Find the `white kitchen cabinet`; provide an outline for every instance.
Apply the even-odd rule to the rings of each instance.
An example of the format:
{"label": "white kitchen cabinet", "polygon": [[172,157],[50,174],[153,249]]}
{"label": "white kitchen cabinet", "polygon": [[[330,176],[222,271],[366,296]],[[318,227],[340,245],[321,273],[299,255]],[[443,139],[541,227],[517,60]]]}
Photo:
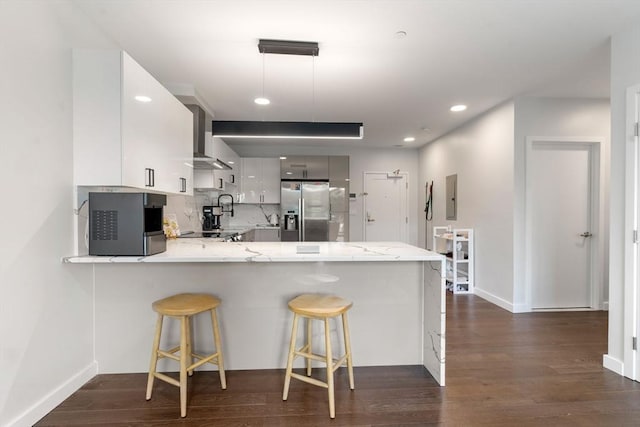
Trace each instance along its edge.
{"label": "white kitchen cabinet", "polygon": [[196,169],[194,172],[194,188],[205,190],[212,190],[221,191],[232,193],[236,199],[239,186],[241,161],[239,156],[220,138],[212,137],[210,131],[205,134],[205,154],[213,159],[223,162],[231,167],[231,170],[226,169],[222,170],[218,169]]}
{"label": "white kitchen cabinet", "polygon": [[276,204],[280,203],[280,160],[277,158],[242,158],[242,162],[241,170],[242,174],[241,183],[241,190],[239,196],[239,203],[265,203]]}
{"label": "white kitchen cabinet", "polygon": [[193,115],[188,109],[125,52],[118,50],[98,50],[81,49],[73,51],[74,169],[74,184],[84,186],[122,186],[167,193],[193,194],[193,169],[188,165],[192,162],[193,140]]}
{"label": "white kitchen cabinet", "polygon": [[473,229],[454,229],[444,226],[436,226],[433,230],[433,250],[446,256],[446,280],[447,288],[456,294],[463,293],[473,293],[474,287],[474,238]]}

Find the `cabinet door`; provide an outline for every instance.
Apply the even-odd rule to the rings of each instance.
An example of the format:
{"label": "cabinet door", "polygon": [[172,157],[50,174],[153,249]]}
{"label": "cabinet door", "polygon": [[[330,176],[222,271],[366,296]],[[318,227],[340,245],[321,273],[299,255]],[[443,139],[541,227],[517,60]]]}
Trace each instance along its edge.
{"label": "cabinet door", "polygon": [[239,200],[240,203],[261,203],[262,189],[262,158],[242,158],[242,171],[241,190]]}
{"label": "cabinet door", "polygon": [[310,180],[325,180],[329,179],[329,169],[328,156],[306,156],[305,160],[307,165],[305,175],[305,179]]}
{"label": "cabinet door", "polygon": [[[122,185],[156,190],[162,186],[162,174],[168,166],[162,163],[165,147],[155,143],[162,140],[162,124],[157,124],[158,110],[160,102],[157,95],[159,84],[140,66],[131,58],[123,52],[122,57],[122,97],[121,101],[122,115]],[[146,102],[135,99],[141,96],[149,97],[150,101]]]}
{"label": "cabinet door", "polygon": [[262,161],[262,202],[265,203],[280,204],[280,160],[277,158],[264,158]]}
{"label": "cabinet door", "polygon": [[287,156],[287,158],[280,161],[281,179],[301,180],[305,178],[306,166],[305,156]]}
{"label": "cabinet door", "polygon": [[[188,193],[192,180],[191,173],[186,169],[184,163],[190,160],[193,137],[193,117],[191,112],[183,105],[144,69],[124,52],[122,58],[123,77],[122,106],[123,185],[143,188],[172,193]],[[139,100],[140,96],[148,97],[146,101]]]}
{"label": "cabinet door", "polygon": [[255,241],[273,242],[280,241],[280,228],[271,228],[269,229],[255,229],[254,240]]}

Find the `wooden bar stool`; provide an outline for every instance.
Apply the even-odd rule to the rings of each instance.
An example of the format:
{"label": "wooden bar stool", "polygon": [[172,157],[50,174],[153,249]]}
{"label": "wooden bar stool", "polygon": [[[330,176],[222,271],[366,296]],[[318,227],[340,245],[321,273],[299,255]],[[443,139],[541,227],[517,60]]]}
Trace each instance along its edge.
{"label": "wooden bar stool", "polygon": [[[151,399],[154,377],[179,387],[180,391],[181,418],[186,416],[187,387],[187,374],[192,375],[194,369],[206,363],[218,365],[221,384],[221,389],[226,389],[226,383],[218,322],[216,313],[216,309],[222,301],[212,295],[184,293],[168,297],[154,302],[152,307],[158,314],[151,358],[146,395],[146,401]],[[191,317],[210,310],[215,348],[215,353],[207,355],[200,355],[192,352],[191,327]],[[177,319],[181,321],[180,345],[168,350],[159,349],[164,315]],[[164,374],[156,372],[157,363],[159,359],[164,357],[179,361],[180,365],[179,381]],[[199,360],[193,364],[194,358]],[[179,351],[179,355],[174,354]]]}
{"label": "wooden bar stool", "polygon": [[[330,418],[335,418],[334,385],[334,378],[333,373],[346,362],[348,370],[350,390],[354,389],[353,371],[347,315],[347,311],[352,307],[353,303],[337,296],[327,295],[303,294],[289,301],[288,307],[294,314],[293,324],[286,371],[283,395],[283,400],[287,400],[291,377],[293,378],[328,389],[329,410]],[[344,337],[345,354],[338,359],[333,359],[331,343],[329,319],[342,315],[342,321]],[[313,319],[323,321],[325,334],[325,355],[313,354],[311,343],[311,323]],[[307,334],[306,345],[296,350],[297,328],[299,317],[307,318]],[[316,360],[326,364],[326,383],[311,377],[311,360]],[[298,356],[306,358],[306,376],[292,372],[293,361]]]}

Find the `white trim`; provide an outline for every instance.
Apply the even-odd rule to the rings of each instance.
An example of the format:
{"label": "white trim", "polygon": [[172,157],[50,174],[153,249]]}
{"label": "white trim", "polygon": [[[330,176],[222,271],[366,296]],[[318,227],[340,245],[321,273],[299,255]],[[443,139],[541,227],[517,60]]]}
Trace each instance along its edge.
{"label": "white trim", "polygon": [[610,302],[606,301],[604,303],[603,301],[602,308],[603,306],[602,310],[607,311],[609,311],[609,303]]}
{"label": "white trim", "polygon": [[43,397],[28,408],[24,412],[8,422],[5,427],[26,427],[31,426],[41,419],[91,379],[97,375],[98,369],[97,361],[94,361]]}
{"label": "white trim", "polygon": [[475,287],[473,293],[489,302],[494,304],[510,312],[514,313],[525,312],[529,310],[523,309],[524,305],[521,304],[515,305],[508,301],[504,299],[482,289]]}
{"label": "white trim", "polygon": [[590,260],[591,268],[590,275],[591,309],[600,309],[602,305],[603,285],[604,281],[601,265],[604,261],[604,241],[603,237],[604,231],[604,208],[602,202],[604,200],[603,187],[604,178],[601,166],[601,154],[606,138],[596,136],[572,137],[527,136],[525,143],[525,264],[524,268],[525,284],[525,301],[522,312],[532,311],[532,279],[531,275],[532,253],[531,243],[532,237],[531,213],[530,208],[532,204],[530,187],[528,183],[531,169],[531,154],[534,143],[548,143],[571,144],[575,146],[588,146],[590,153],[590,166],[591,178],[590,187],[591,211],[589,216],[590,228],[593,234],[591,248]]}
{"label": "white trim", "polygon": [[638,118],[638,96],[640,92],[640,84],[627,89],[626,97],[625,160],[625,188],[624,251],[623,328],[622,340],[623,348],[623,375],[634,380],[638,380],[638,363],[636,351],[633,350],[630,344],[631,337],[637,336],[638,318],[638,258],[637,245],[633,244],[632,231],[638,227],[638,198],[639,194],[638,183],[638,150],[634,130],[635,123]]}
{"label": "white trim", "polygon": [[607,354],[603,355],[603,367],[612,371],[622,376],[624,371],[624,366],[623,362],[618,359],[614,358]]}

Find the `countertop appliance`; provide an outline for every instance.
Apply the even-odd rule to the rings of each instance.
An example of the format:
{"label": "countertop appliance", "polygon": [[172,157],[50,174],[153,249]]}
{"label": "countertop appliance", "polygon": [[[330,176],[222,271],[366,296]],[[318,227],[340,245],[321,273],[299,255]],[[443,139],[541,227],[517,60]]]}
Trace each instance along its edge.
{"label": "countertop appliance", "polygon": [[89,192],[89,255],[126,256],[146,256],[164,252],[166,248],[166,240],[163,230],[163,208],[166,204],[166,195],[149,193],[115,193]]}
{"label": "countertop appliance", "polygon": [[329,226],[330,212],[329,183],[324,181],[281,181],[281,241],[329,241]]}
{"label": "countertop appliance", "polygon": [[[217,202],[218,204],[215,206],[203,206],[203,232],[215,231],[221,228],[221,216],[225,213],[230,213],[233,218],[234,214],[234,200],[232,195],[226,193],[218,196]],[[220,204],[220,202],[223,197],[230,198],[231,202],[229,208],[225,210],[224,206]]]}

